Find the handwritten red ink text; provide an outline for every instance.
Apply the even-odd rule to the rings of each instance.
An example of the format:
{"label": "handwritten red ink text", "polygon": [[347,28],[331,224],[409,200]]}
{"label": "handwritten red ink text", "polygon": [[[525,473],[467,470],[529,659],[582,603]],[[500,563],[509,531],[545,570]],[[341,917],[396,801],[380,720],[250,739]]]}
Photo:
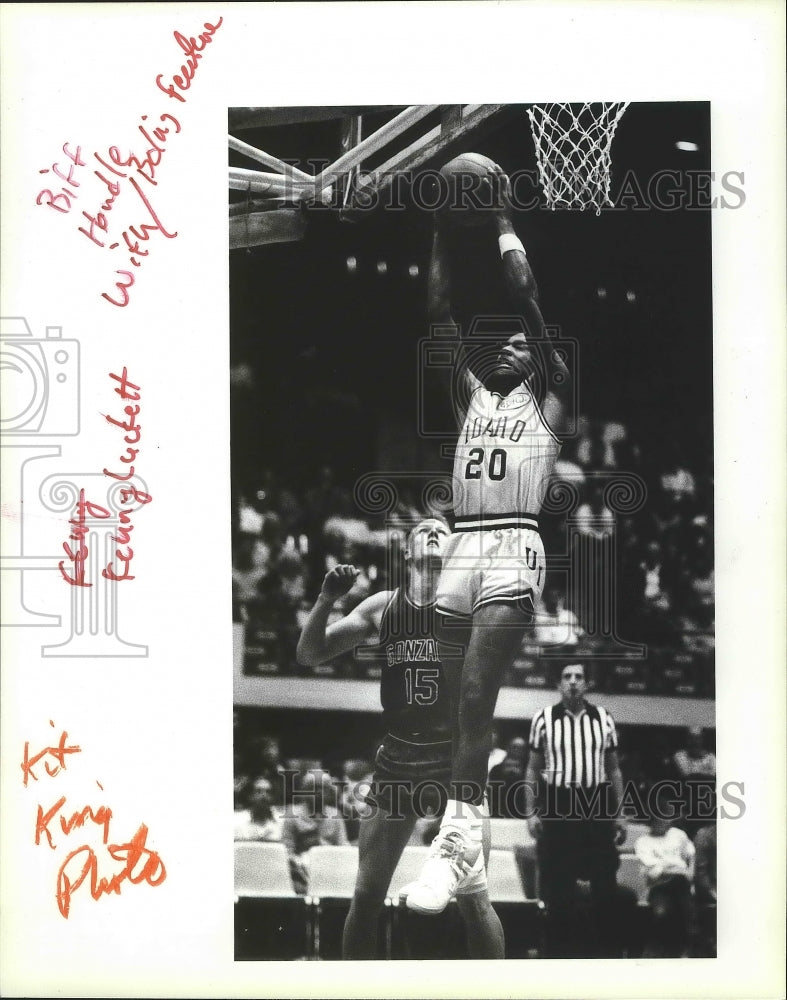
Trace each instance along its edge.
{"label": "handwritten red ink text", "polygon": [[174,36],[187,58],[186,63],[180,67],[182,75],[174,75],[171,83],[167,84],[162,83],[164,74],[159,74],[156,79],[157,86],[166,94],[184,104],[187,99],[175,90],[184,92],[189,89],[196,73],[197,63],[202,57],[202,53],[206,46],[213,41],[213,35],[223,23],[223,16],[215,26],[205,22],[203,26],[206,30],[200,34],[198,39],[191,37],[187,39],[178,31],[174,31]]}
{"label": "handwritten red ink text", "polygon": [[140,411],[140,386],[130,381],[125,365],[121,374],[110,373],[109,377],[119,384],[113,389],[127,404],[123,409],[124,418],[118,419],[109,415],[104,415],[107,422],[124,431],[123,442],[127,447],[117,460],[128,468],[123,471],[112,471],[104,467],[103,474],[115,480],[129,484],[119,490],[120,504],[115,520],[111,511],[96,503],[86,499],[84,489],[80,490],[75,516],[68,523],[73,529],[68,538],[77,545],[62,544],[73,566],[73,574],[67,570],[65,559],[58,564],[63,580],[74,586],[89,587],[94,585],[86,579],[86,565],[89,553],[86,537],[90,530],[88,518],[104,521],[109,520],[114,530],[111,539],[118,544],[111,561],[101,571],[102,578],[112,581],[134,580],[129,568],[135,552],[129,543],[134,526],[131,522],[131,514],[153,500],[152,495],[138,488],[130,481],[135,475],[134,462],[141,449],[137,446],[141,439],[141,425],[137,421]]}
{"label": "handwritten red ink text", "polygon": [[[172,129],[159,127],[152,129],[155,140],[151,138],[149,130],[152,126],[145,127],[138,124],[138,129],[151,145],[142,159],[132,152],[125,156],[116,145],[111,147],[104,156],[94,152],[93,157],[106,172],[121,180],[129,179],[129,172],[118,168],[134,166],[137,173],[150,183],[156,185],[155,170],[160,163],[165,151],[164,142]],[[83,210],[82,215],[90,227],[79,226],[78,231],[101,249],[106,245],[99,234],[107,234],[109,225],[107,216],[112,210],[116,199],[122,192],[120,181],[109,178],[100,170],[96,169],[92,172],[104,185],[109,195],[100,205],[100,209],[93,214]],[[160,122],[167,122],[175,128],[175,135],[181,131],[180,123],[172,115],[164,114],[160,116]],[[142,121],[147,121],[148,115],[142,115]]]}
{"label": "handwritten red ink text", "polygon": [[[141,441],[141,426],[136,419],[140,412],[140,387],[129,380],[125,365],[120,375],[111,372],[109,377],[118,383],[114,390],[122,400],[131,401],[122,409],[127,419],[119,420],[105,414],[106,421],[126,432],[122,440],[127,446],[124,453],[119,456],[119,461],[129,467],[123,472],[114,472],[104,467],[104,474],[118,481],[127,482],[135,475],[135,467],[133,463],[141,450],[135,446]],[[129,546],[130,534],[134,529],[129,511],[120,510],[118,531],[112,538],[122,547],[115,550],[115,557],[122,565],[122,571],[118,571],[110,564],[102,571],[102,575],[111,580],[130,580],[135,578],[129,572],[130,563],[135,551]],[[132,509],[137,510],[152,500],[153,496],[130,485],[120,490],[122,504],[134,503],[140,505]]]}
{"label": "handwritten red ink text", "polygon": [[[126,248],[131,254],[129,260],[133,267],[139,268],[141,263],[134,255],[141,257],[147,257],[149,253],[148,249],[143,249],[140,245],[140,241],[147,242],[150,238],[151,233],[158,232],[168,239],[172,239],[178,236],[177,232],[169,233],[160,220],[135,178],[130,178],[129,182],[136,191],[148,212],[150,221],[139,225],[141,232],[133,226],[123,231],[122,235]],[[115,272],[126,280],[116,281],[116,289],[120,295],[120,302],[107,293],[102,293],[102,297],[112,304],[124,308],[129,302],[128,289],[135,283],[134,273],[123,269],[119,269]],[[109,245],[109,250],[114,250],[121,245],[118,241]],[[135,238],[133,242],[129,232]]]}
{"label": "handwritten red ink text", "polygon": [[[146,180],[155,186],[155,172],[161,161],[166,150],[165,145],[170,131],[169,127],[157,127],[153,129],[153,136],[150,135],[151,126],[138,125],[138,130],[150,145],[142,158],[131,152],[126,156],[115,146],[110,147],[108,153],[110,161],[117,167],[124,167],[133,168]],[[181,131],[181,126],[177,119],[168,114],[161,114],[159,121],[168,122],[175,127],[175,135]],[[147,122],[148,116],[143,115],[142,120]]]}
{"label": "handwritten red ink text", "polygon": [[[67,732],[63,730],[57,747],[47,747],[31,757],[29,753],[29,742],[25,742],[23,760],[21,766],[23,773],[23,784],[27,788],[29,778],[38,781],[34,768],[40,761],[44,760],[44,768],[47,774],[51,777],[66,769],[66,755],[81,752],[81,748],[75,745],[67,747],[66,742],[68,736]],[[57,762],[53,770],[49,762],[44,759],[51,756]],[[50,719],[50,725],[54,727],[54,722]]]}
{"label": "handwritten red ink text", "polygon": [[[40,191],[36,199],[36,205],[49,207],[62,214],[67,214],[71,208],[72,201],[78,197],[75,189],[80,187],[80,182],[75,179],[75,167],[86,165],[81,156],[81,146],[76,146],[76,152],[72,152],[67,141],[62,147],[63,151],[71,162],[67,167],[67,174],[63,173],[58,163],[53,163],[51,170],[60,180],[66,182],[58,194],[49,189],[44,189]],[[40,174],[50,173],[50,168],[46,168],[39,171]]]}
{"label": "handwritten red ink text", "polygon": [[[160,210],[154,206],[143,188],[147,185],[157,187],[159,180],[157,175],[171,139],[182,131],[180,120],[166,112],[154,117],[143,113],[136,127],[143,144],[135,137],[132,148],[112,144],[100,152],[93,152],[92,172],[100,184],[98,196],[86,197],[77,231],[99,249],[122,252],[117,257],[129,256],[114,271],[114,287],[99,294],[108,304],[124,309],[130,302],[130,289],[135,285],[138,271],[150,255],[150,240],[156,232],[169,241],[179,234],[163,220]],[[204,51],[223,22],[223,16],[215,25],[207,22],[197,38],[174,31],[174,38],[187,58],[179,73],[164,83],[164,73],[155,77],[159,91],[184,104],[183,93],[189,90]],[[47,206],[62,214],[69,214],[81,183],[76,177],[76,167],[87,166],[79,145],[74,153],[67,142],[62,149],[71,162],[65,171],[55,162],[51,169],[64,184],[58,192],[46,188],[37,195],[37,204]],[[141,202],[135,210],[141,213],[134,222],[121,231],[119,239],[110,234],[110,220],[117,207],[117,200],[131,188]]]}
{"label": "handwritten red ink text", "polygon": [[66,797],[62,796],[45,812],[42,806],[38,804],[35,832],[35,843],[37,847],[41,842],[42,835],[46,837],[48,845],[52,850],[56,849],[56,845],[53,840],[49,825],[57,816],[63,834],[68,836],[73,830],[83,828],[88,820],[101,827],[103,832],[103,843],[107,844],[109,833],[109,824],[112,817],[112,810],[104,805],[94,808],[87,806],[68,817],[59,814],[66,801]]}
{"label": "handwritten red ink text", "polygon": [[67,542],[63,543],[63,547],[69,558],[74,564],[74,573],[72,577],[65,569],[65,559],[58,564],[62,576],[70,585],[85,587],[91,587],[92,583],[86,581],[85,577],[86,573],[85,565],[88,554],[88,548],[84,538],[90,530],[86,523],[88,517],[95,519],[105,519],[111,517],[111,513],[103,507],[85,499],[85,490],[80,488],[79,499],[76,506],[76,517],[68,521],[74,530],[68,537],[79,544],[73,549]]}
{"label": "handwritten red ink text", "polygon": [[146,847],[148,828],[142,823],[133,838],[128,843],[108,845],[108,853],[114,861],[125,862],[121,870],[107,878],[98,876],[98,860],[93,850],[87,845],[77,848],[67,856],[58,873],[56,898],[60,914],[67,919],[69,915],[72,895],[89,877],[90,893],[94,900],[100,899],[103,894],[115,893],[119,895],[123,881],[127,879],[132,884],[146,882],[151,886],[160,885],[166,877],[166,869],[159,855]]}
{"label": "handwritten red ink text", "polygon": [[[69,838],[75,831],[97,829],[101,835],[101,843],[112,862],[122,863],[122,867],[112,869],[108,875],[99,875],[99,859],[93,847],[86,843],[69,852],[57,872],[55,896],[59,912],[68,920],[73,895],[87,880],[91,897],[96,900],[109,893],[120,895],[123,883],[159,885],[166,879],[166,868],[158,853],[147,847],[148,826],[142,822],[133,837],[125,843],[109,843],[113,810],[105,804],[95,807],[88,805],[70,812],[66,810],[67,796],[63,795],[46,809],[38,803],[34,833],[34,846],[45,844],[54,852],[60,847],[56,837]],[[66,754],[81,752],[81,747],[67,744],[68,734],[64,730],[57,745],[48,747],[31,756],[29,750],[29,741],[25,743],[22,765],[23,783],[27,787],[29,777],[38,782],[34,767],[43,760],[47,776],[54,778],[66,769]],[[52,769],[46,758],[51,756],[57,763]]]}

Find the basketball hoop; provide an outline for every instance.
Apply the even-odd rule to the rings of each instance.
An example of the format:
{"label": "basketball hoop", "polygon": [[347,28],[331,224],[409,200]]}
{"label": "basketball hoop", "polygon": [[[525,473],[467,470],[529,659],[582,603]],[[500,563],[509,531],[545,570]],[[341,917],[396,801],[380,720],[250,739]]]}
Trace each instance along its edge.
{"label": "basketball hoop", "polygon": [[603,206],[613,206],[610,196],[611,145],[618,124],[630,101],[612,103],[556,104],[534,105],[527,110],[535,146],[539,178],[547,203],[553,210],[558,206],[583,210],[594,207],[598,216]]}

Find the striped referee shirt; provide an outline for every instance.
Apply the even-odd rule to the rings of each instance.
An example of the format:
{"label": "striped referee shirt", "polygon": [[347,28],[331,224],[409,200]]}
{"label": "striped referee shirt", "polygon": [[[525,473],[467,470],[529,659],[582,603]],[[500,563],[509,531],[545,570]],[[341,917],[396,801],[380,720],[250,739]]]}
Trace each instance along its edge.
{"label": "striped referee shirt", "polygon": [[608,710],[585,701],[577,714],[573,714],[561,703],[541,709],[534,718],[530,730],[529,743],[531,750],[543,752],[545,763],[544,776],[548,784],[558,788],[584,787],[591,788],[607,781],[605,754],[607,750],[617,748],[618,740],[614,721]]}

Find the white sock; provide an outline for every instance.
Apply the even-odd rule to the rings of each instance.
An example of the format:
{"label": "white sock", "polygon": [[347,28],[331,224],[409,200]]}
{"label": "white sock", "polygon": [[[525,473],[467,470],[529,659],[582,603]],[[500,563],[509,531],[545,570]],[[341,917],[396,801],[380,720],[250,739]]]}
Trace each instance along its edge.
{"label": "white sock", "polygon": [[466,833],[473,842],[481,842],[482,820],[484,813],[484,807],[459,800],[449,799],[441,823],[441,828],[448,826],[458,827]]}

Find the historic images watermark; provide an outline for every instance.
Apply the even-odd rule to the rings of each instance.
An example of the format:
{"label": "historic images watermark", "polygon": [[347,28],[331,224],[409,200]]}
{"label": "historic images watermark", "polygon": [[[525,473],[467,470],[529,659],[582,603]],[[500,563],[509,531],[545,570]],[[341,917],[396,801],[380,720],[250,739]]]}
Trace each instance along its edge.
{"label": "historic images watermark", "polygon": [[[744,171],[726,171],[661,169],[643,178],[631,169],[613,183],[610,190],[611,204],[602,211],[702,211],[710,209],[739,209],[746,201]],[[495,209],[497,193],[480,175],[469,173],[462,176],[459,184],[452,186],[438,169],[426,169],[414,175],[402,173],[386,178],[375,178],[375,183],[364,182],[363,174],[355,179],[350,203],[356,210],[367,211],[382,208],[388,211],[401,211],[413,207],[427,212],[442,211],[467,212]],[[508,201],[513,209],[529,211],[546,207],[537,170],[521,169],[509,173]]]}
{"label": "historic images watermark", "polygon": [[[632,822],[647,823],[655,819],[671,822],[711,823],[717,820],[737,820],[746,814],[744,781],[728,781],[716,786],[713,782],[665,780],[656,781],[644,788],[631,781],[625,783],[620,801],[614,808],[611,804],[607,786],[581,787],[556,790],[546,782],[540,784],[523,779],[510,784],[492,779],[480,790],[466,782],[466,790],[482,794],[492,808],[493,815],[505,815],[524,820],[536,815],[542,818],[576,822],[625,818]],[[343,794],[336,794],[335,807],[344,819],[372,816],[382,811],[390,818],[402,820],[413,812],[423,819],[442,815],[448,805],[448,792],[444,783],[434,779],[414,780],[385,778],[371,782],[363,780],[346,786]],[[303,788],[298,785],[298,770],[284,770],[279,776],[283,801],[302,808],[310,814],[317,813],[324,800],[324,789]]]}
{"label": "historic images watermark", "polygon": [[[429,213],[450,211],[456,214],[494,210],[497,204],[498,193],[480,174],[468,173],[451,185],[438,168],[426,168],[417,172],[399,171],[388,174],[366,174],[361,171],[352,171],[345,180],[322,190],[315,208],[363,213],[378,211],[399,212],[418,210]],[[741,170],[680,169],[665,168],[643,175],[631,169],[611,180],[610,203],[603,207],[602,212],[650,211],[665,212],[684,211],[737,210],[746,204],[745,172]],[[507,199],[512,209],[518,211],[553,210],[545,201],[537,169],[516,169],[507,175],[509,183]],[[286,201],[296,203],[309,198],[290,175],[283,174],[279,184],[281,197]],[[284,161],[294,168],[320,171],[331,164],[326,160],[289,160]],[[564,182],[568,192],[582,186],[582,179],[567,177]]]}

